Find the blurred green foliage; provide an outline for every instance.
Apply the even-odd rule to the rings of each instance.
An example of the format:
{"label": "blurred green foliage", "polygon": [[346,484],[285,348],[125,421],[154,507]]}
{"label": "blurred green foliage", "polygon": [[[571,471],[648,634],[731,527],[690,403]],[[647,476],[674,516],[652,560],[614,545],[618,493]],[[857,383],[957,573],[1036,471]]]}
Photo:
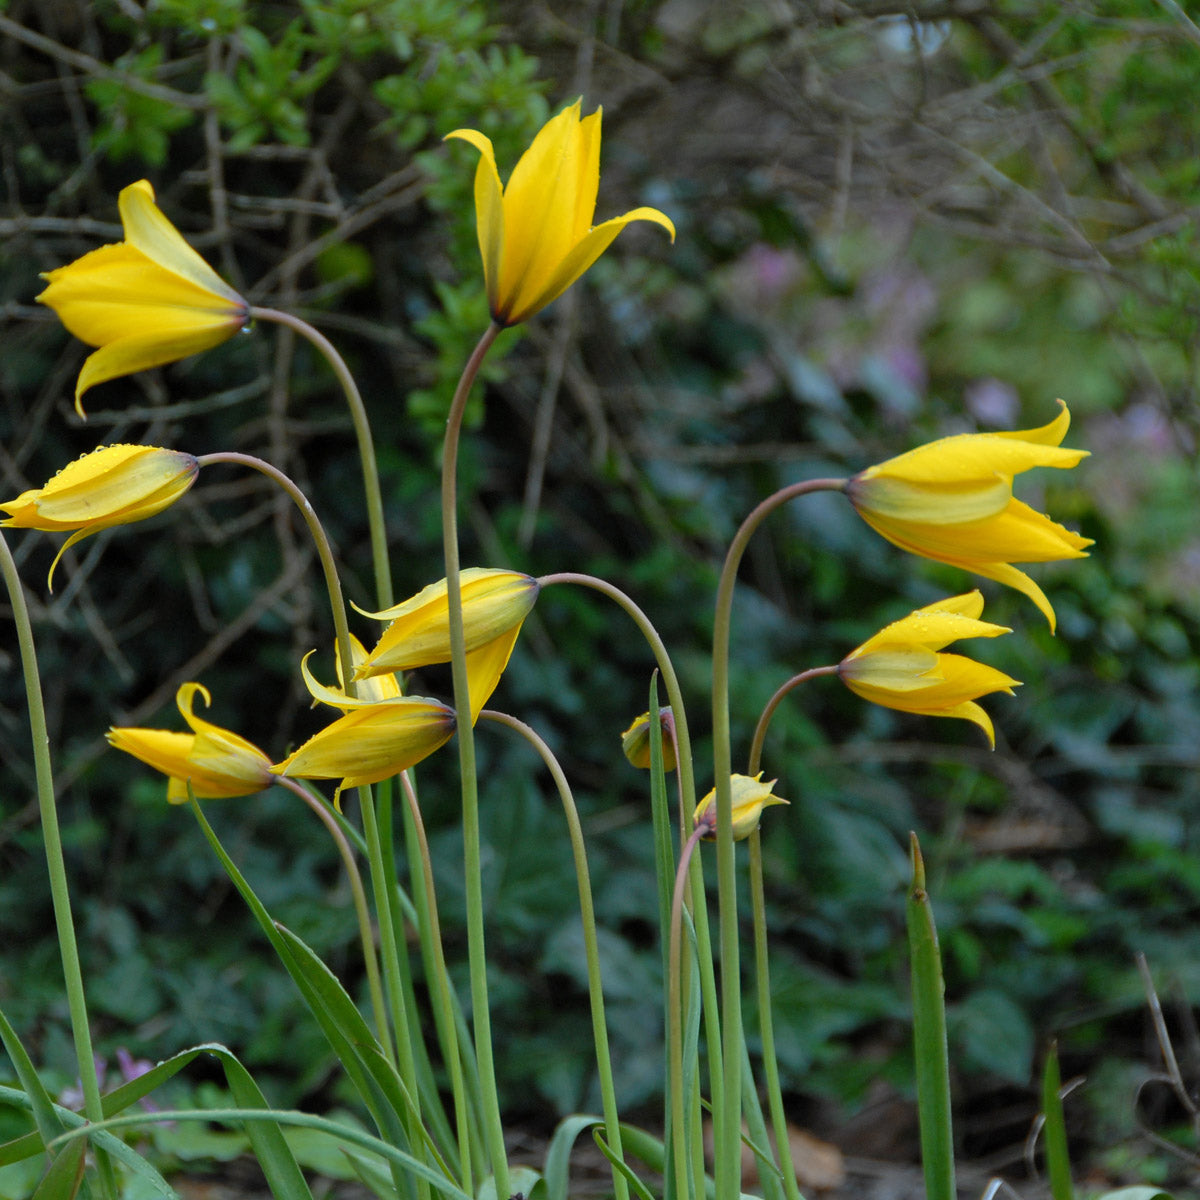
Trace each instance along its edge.
{"label": "blurred green foliage", "polygon": [[[177,367],[96,388],[88,427],[71,415],[71,387],[84,350],[32,301],[42,271],[118,236],[116,192],[146,173],[171,219],[254,301],[297,309],[335,339],[360,381],[375,425],[399,596],[440,577],[436,456],[450,390],[486,317],[472,215],[474,155],[439,140],[464,124],[492,136],[503,174],[550,111],[579,94],[606,107],[600,219],[644,201],[669,211],[680,231],[671,251],[629,233],[557,310],[506,337],[475,400],[462,462],[464,563],[598,573],[626,588],[659,626],[690,696],[704,788],[710,622],[716,566],[743,515],[774,488],[811,475],[842,475],[951,431],[1042,425],[1062,395],[1077,420],[1068,441],[1094,453],[1075,473],[1023,477],[1020,496],[1098,541],[1088,562],[1037,571],[1060,615],[1056,639],[1019,595],[988,586],[988,618],[1014,627],[1012,636],[965,649],[1025,681],[1016,698],[993,701],[999,748],[990,755],[972,728],[869,708],[824,679],[792,695],[774,719],[763,762],[792,806],[766,814],[778,1045],[788,1090],[854,1108],[910,1086],[902,909],[908,829],[920,831],[946,962],[953,1056],[965,1096],[1028,1082],[1045,1038],[1107,1079],[1143,1058],[1138,950],[1191,1007],[1200,997],[1197,788],[1200,542],[1195,520],[1197,254],[1191,210],[1199,124],[1188,98],[1200,54],[1180,20],[1148,0],[1069,8],[1010,0],[944,21],[829,20],[799,8],[627,4],[618,25],[577,4],[544,21],[532,5],[389,0],[278,5],[216,0],[97,5],[55,28],[33,4],[10,0],[3,20],[50,36],[96,69],[6,32],[1,294],[8,319],[0,377],[0,467],[12,495],[104,439],[259,452],[298,478],[335,537],[351,598],[370,607],[369,560],[352,437],[334,382],[307,349],[266,328]],[[162,804],[162,784],[102,749],[108,723],[171,724],[177,682],[198,677],[214,692],[213,718],[278,753],[314,728],[296,665],[330,637],[306,542],[270,492],[221,467],[168,519],[98,537],[68,557],[54,597],[42,584],[54,548],[40,535],[13,538],[36,609],[71,867],[99,1043],[158,1058],[201,1039],[227,1041],[279,1099],[341,1099],[328,1054],[185,813]],[[619,755],[619,733],[643,707],[651,659],[631,625],[597,596],[555,587],[540,598],[496,699],[544,734],[576,782],[590,845],[622,1102],[633,1110],[656,1100],[661,1049],[646,783]],[[555,800],[527,750],[481,731],[486,885],[499,1072],[509,1112],[533,1120],[595,1104],[572,868]],[[840,497],[823,496],[776,515],[750,546],[734,613],[734,738],[743,753],[761,705],[797,669],[834,660],[908,609],[975,585],[958,571],[905,559],[863,527]],[[0,714],[6,785],[0,805],[0,1005],[51,1068],[70,1064],[30,778],[23,705],[7,641]],[[354,981],[347,896],[331,848],[285,794],[210,806],[211,820],[270,909]],[[459,837],[451,755],[420,771],[451,962],[463,960]],[[1110,1095],[1096,1099],[1097,1128],[1133,1130]],[[429,670],[415,684],[444,694],[449,680]]]}

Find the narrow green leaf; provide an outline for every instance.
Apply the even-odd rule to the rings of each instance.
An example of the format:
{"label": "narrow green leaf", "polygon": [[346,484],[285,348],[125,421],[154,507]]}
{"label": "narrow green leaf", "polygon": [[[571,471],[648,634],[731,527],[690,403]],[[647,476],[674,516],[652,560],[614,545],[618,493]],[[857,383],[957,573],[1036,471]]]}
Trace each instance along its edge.
{"label": "narrow green leaf", "polygon": [[562,1119],[556,1127],[545,1156],[543,1173],[548,1200],[568,1200],[569,1164],[572,1149],[579,1134],[586,1129],[602,1123],[602,1118],[583,1114],[575,1114]]}
{"label": "narrow green leaf", "polygon": [[1047,1168],[1053,1200],[1073,1200],[1074,1196],[1063,1106],[1061,1096],[1061,1078],[1056,1044],[1052,1043],[1049,1048],[1043,1070],[1042,1087],[1042,1100],[1044,1120],[1043,1130]]}
{"label": "narrow green leaf", "polygon": [[916,835],[909,834],[914,879],[905,905],[911,965],[915,1062],[922,1161],[927,1200],[955,1200],[956,1193],[943,975],[935,925],[930,899],[925,887],[924,865]]}
{"label": "narrow green leaf", "polygon": [[[278,1125],[267,1122],[246,1124],[245,1130],[256,1158],[275,1200],[312,1200],[311,1192],[291,1150]],[[267,1101],[248,1071],[232,1053],[226,1051],[218,1055],[234,1099],[240,1107],[270,1109]]]}
{"label": "narrow green leaf", "polygon": [[[594,1128],[592,1132],[594,1141],[608,1160],[627,1181],[640,1200],[654,1200],[652,1193],[623,1160],[615,1155],[605,1140],[599,1128]],[[622,1136],[624,1136],[624,1126],[622,1126]]]}
{"label": "narrow green leaf", "polygon": [[55,1115],[55,1106],[52,1098],[46,1090],[32,1062],[7,1018],[0,1011],[0,1039],[16,1071],[18,1079],[28,1099],[41,1144],[39,1148],[63,1130],[63,1125]]}
{"label": "narrow green leaf", "polygon": [[30,1200],[74,1200],[83,1181],[85,1140],[79,1139],[65,1147],[57,1154]]}

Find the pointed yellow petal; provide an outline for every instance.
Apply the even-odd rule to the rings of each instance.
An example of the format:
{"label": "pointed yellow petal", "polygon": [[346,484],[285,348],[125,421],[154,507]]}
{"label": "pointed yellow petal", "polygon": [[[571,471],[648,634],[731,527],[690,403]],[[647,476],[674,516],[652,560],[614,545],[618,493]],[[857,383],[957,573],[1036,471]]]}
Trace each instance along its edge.
{"label": "pointed yellow petal", "polygon": [[544,277],[536,290],[532,285],[521,288],[520,304],[514,306],[512,322],[518,323],[550,303],[565,291],[589,269],[628,224],[638,220],[652,221],[666,229],[674,240],[675,232],[673,222],[658,210],[648,207],[641,207],[596,226],[556,264],[553,271]]}
{"label": "pointed yellow petal", "polygon": [[123,189],[119,196],[118,203],[127,243],[167,270],[190,282],[201,291],[215,293],[230,305],[245,310],[246,303],[235,290],[228,286],[188,243],[155,204],[153,189],[148,181],[142,180]]}
{"label": "pointed yellow petal", "polygon": [[509,660],[520,631],[519,624],[485,645],[467,654],[466,660],[472,724],[478,720],[479,714],[494,691]]}
{"label": "pointed yellow petal", "polygon": [[[512,172],[504,191],[505,229],[506,240],[500,287],[502,296],[511,299],[514,312],[528,308],[523,297],[541,291],[546,280],[571,247],[575,237],[583,144],[579,129],[580,100],[544,124]],[[591,225],[592,213],[587,213],[585,229]]]}
{"label": "pointed yellow petal", "polygon": [[474,191],[477,223],[477,235],[484,269],[485,285],[493,316],[503,322],[502,301],[499,290],[505,241],[505,221],[503,191],[496,164],[493,144],[489,138],[475,130],[460,129],[446,135],[446,139],[458,139],[466,141],[477,149],[481,156],[476,171]]}

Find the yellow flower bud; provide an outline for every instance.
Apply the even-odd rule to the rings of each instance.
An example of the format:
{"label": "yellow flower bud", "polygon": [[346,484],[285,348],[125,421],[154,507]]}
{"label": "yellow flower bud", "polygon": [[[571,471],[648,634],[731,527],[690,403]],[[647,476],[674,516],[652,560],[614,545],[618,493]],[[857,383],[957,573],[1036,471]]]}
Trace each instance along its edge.
{"label": "yellow flower bud", "polygon": [[49,584],[61,555],[70,547],[99,530],[148,519],[179,499],[192,485],[198,473],[198,462],[192,455],[173,450],[137,445],[104,446],[79,458],[58,472],[44,487],[26,491],[10,502],[0,502],[0,509],[9,514],[0,525],[54,532],[73,531],[50,567]]}
{"label": "yellow flower bud", "polygon": [[422,697],[403,697],[356,707],[319,732],[281,762],[268,768],[277,775],[306,779],[341,779],[334,797],[347,787],[364,786],[397,775],[436,751],[452,736],[455,726],[455,710],[437,701]]}
{"label": "yellow flower bud", "polygon": [[[511,655],[522,624],[535,604],[540,587],[536,578],[503,569],[468,568],[460,573],[469,690],[473,722],[494,690]],[[451,661],[447,583],[444,578],[407,600],[384,611],[364,615],[391,622],[365,660],[355,667],[355,680]]]}
{"label": "yellow flower bud", "polygon": [[[763,808],[776,805],[787,805],[788,801],[772,794],[772,789],[777,780],[761,783],[762,771],[753,777],[737,774],[730,776],[733,835],[735,840],[741,840],[749,836],[758,826]],[[694,828],[705,828],[704,840],[715,840],[717,826],[716,793],[715,788],[704,797],[694,812]]]}
{"label": "yellow flower bud", "polygon": [[[626,758],[633,766],[643,769],[650,768],[650,715],[648,711],[637,718],[622,734],[622,749]],[[673,771],[677,765],[674,739],[674,721],[672,709],[668,706],[662,706],[659,711],[662,739],[663,766],[665,771]]]}
{"label": "yellow flower bud", "polygon": [[144,762],[169,777],[167,800],[177,804],[187,801],[189,781],[196,799],[234,797],[252,794],[269,787],[272,782],[270,760],[262,751],[240,736],[195,716],[192,711],[195,696],[199,692],[207,706],[211,701],[210,693],[198,682],[182,684],[177,693],[177,705],[192,732],[186,733],[131,727],[112,727],[106,736],[110,744]]}

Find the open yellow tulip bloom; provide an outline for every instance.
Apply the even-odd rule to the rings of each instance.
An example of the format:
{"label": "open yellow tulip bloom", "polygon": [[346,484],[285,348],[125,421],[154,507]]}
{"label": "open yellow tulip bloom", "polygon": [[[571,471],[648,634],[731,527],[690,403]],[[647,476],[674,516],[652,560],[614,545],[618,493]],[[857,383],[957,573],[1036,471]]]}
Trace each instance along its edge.
{"label": "open yellow tulip bloom", "polygon": [[1062,412],[1045,427],[1022,431],[959,435],[940,439],[863,471],[849,481],[845,491],[858,512],[873,529],[894,544],[914,554],[954,565],[1012,587],[1031,597],[1055,630],[1055,613],[1040,586],[1011,563],[1041,562],[1084,557],[1091,542],[1012,497],[1013,476],[1035,467],[1073,468],[1089,452],[1060,447],[1070,422],[1068,407],[1060,401]]}
{"label": "open yellow tulip bloom", "polygon": [[110,744],[144,762],[169,777],[167,800],[175,804],[187,802],[189,781],[196,799],[237,797],[252,794],[267,788],[272,782],[270,758],[244,738],[195,716],[192,711],[195,696],[199,692],[207,706],[211,701],[210,692],[198,683],[182,684],[177,693],[177,706],[193,732],[185,733],[130,727],[112,727],[106,736]]}
{"label": "open yellow tulip bloom", "polygon": [[245,326],[249,320],[249,303],[221,279],[157,208],[151,183],[143,179],[121,190],[118,202],[126,241],[96,249],[70,264],[43,274],[49,286],[36,298],[53,309],[71,333],[98,350],[87,358],[77,380],[75,406],[82,416],[81,398],[85,391],[99,383],[178,360],[220,344]]}
{"label": "open yellow tulip bloom", "polygon": [[9,514],[0,525],[54,532],[72,532],[50,567],[49,585],[62,554],[72,545],[101,530],[150,518],[176,501],[192,486],[200,466],[191,454],[156,447],[133,445],[112,445],[86,454],[58,472],[44,487],[26,491],[10,502],[0,502],[0,510]]}
{"label": "open yellow tulip bloom", "polygon": [[[741,840],[749,836],[758,826],[763,808],[776,805],[788,805],[788,801],[772,794],[775,780],[765,783],[761,782],[762,771],[753,777],[737,774],[730,776],[733,832],[734,840]],[[699,803],[694,813],[694,828],[705,827],[706,832],[702,836],[707,840],[713,840],[716,832],[716,790],[714,787]]]}
{"label": "open yellow tulip bloom", "polygon": [[439,749],[453,734],[455,727],[455,710],[435,700],[422,697],[403,697],[356,707],[319,732],[281,762],[270,767],[273,774],[304,779],[341,779],[337,793],[349,787],[364,786],[397,775]]}
{"label": "open yellow tulip bloom", "polygon": [[643,206],[593,227],[599,177],[601,110],[581,120],[579,100],[546,123],[517,163],[506,186],[501,184],[491,140],[477,130],[458,129],[445,136],[466,141],[481,153],[474,183],[477,229],[491,314],[496,322],[507,327],[522,322],[558,297],[588,270],[624,228],[633,221],[651,220],[668,231],[673,242],[676,231],[670,219],[657,209]]}
{"label": "open yellow tulip bloom", "polygon": [[926,606],[885,627],[846,657],[838,666],[838,675],[850,690],[868,701],[897,710],[926,715],[967,719],[983,729],[994,749],[994,729],[989,716],[974,700],[997,691],[1012,695],[1012,688],[1021,684],[998,670],[960,655],[939,653],[949,642],[968,637],[994,637],[1010,632],[1008,628],[978,620],[983,608],[983,598],[978,590]]}
{"label": "open yellow tulip bloom", "polygon": [[[460,572],[468,680],[473,723],[494,690],[510,658],[522,624],[535,604],[541,586],[535,578],[503,569],[470,568]],[[380,640],[354,671],[355,680],[451,661],[447,582],[444,578],[407,600],[384,611],[364,614],[390,623]]]}

